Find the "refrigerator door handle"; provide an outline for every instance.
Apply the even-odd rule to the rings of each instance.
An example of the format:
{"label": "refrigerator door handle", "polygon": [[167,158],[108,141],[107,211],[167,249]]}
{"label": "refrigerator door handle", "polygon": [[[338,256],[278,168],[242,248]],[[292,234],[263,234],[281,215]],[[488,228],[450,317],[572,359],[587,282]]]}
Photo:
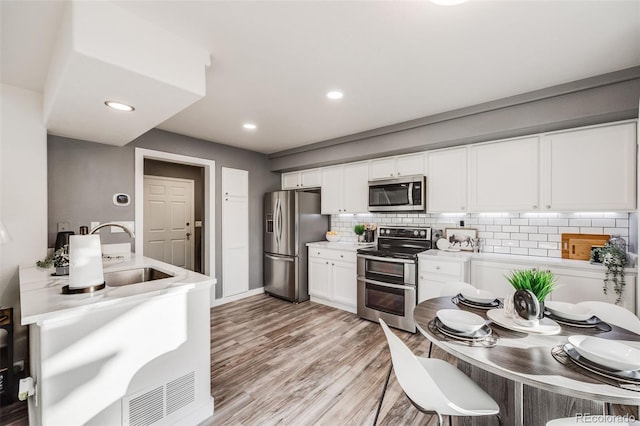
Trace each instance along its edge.
{"label": "refrigerator door handle", "polygon": [[282,214],[282,204],[279,200],[278,207],[278,244],[280,245],[282,237],[282,227],[283,223]]}
{"label": "refrigerator door handle", "polygon": [[281,261],[294,262],[295,260],[294,258],[290,257],[278,257],[270,255],[265,254],[265,257],[269,259],[277,261]]}
{"label": "refrigerator door handle", "polygon": [[278,222],[278,210],[280,201],[278,197],[276,200],[274,211],[274,234],[276,242],[276,246],[279,248],[280,243],[279,239]]}

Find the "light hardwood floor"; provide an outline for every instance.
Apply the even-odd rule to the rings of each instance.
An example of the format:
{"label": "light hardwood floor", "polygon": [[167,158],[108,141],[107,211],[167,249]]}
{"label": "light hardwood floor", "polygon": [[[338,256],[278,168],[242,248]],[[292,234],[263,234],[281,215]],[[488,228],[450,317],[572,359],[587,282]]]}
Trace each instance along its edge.
{"label": "light hardwood floor", "polygon": [[[310,302],[294,304],[264,295],[258,295],[211,309],[211,387],[215,405],[215,415],[206,425],[268,425],[272,424],[295,425],[372,425],[378,400],[389,365],[390,359],[386,341],[379,325],[359,318],[353,314]],[[379,423],[385,425],[435,425],[435,418],[420,413],[408,402],[392,374],[384,402]],[[0,409],[0,424],[9,426],[27,426],[26,404],[19,403]],[[428,343],[423,336],[394,330],[416,354],[427,355]],[[434,356],[444,358],[444,353],[434,349]]]}
{"label": "light hardwood floor", "polygon": [[[359,318],[353,314],[310,302],[295,305],[272,297],[261,295],[211,309],[212,391],[215,403],[215,413],[210,425],[235,424],[328,424],[371,425],[390,361],[386,340],[379,325]],[[392,375],[382,409],[380,424],[435,424],[435,418],[420,413],[409,403]],[[426,354],[429,344],[423,336],[395,330],[416,354]]]}

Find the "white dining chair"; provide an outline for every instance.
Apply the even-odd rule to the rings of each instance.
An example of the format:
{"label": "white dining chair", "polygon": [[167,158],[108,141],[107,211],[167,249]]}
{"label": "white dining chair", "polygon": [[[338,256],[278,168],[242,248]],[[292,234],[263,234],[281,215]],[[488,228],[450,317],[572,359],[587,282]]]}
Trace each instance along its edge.
{"label": "white dining chair", "polygon": [[623,307],[606,302],[594,301],[578,302],[576,305],[588,307],[594,312],[597,317],[606,322],[626,329],[640,335],[640,319],[629,310]]}
{"label": "white dining chair", "polygon": [[582,424],[599,425],[637,426],[639,426],[640,422],[629,419],[626,420],[620,417],[613,416],[595,415],[593,416],[571,417],[551,420],[546,423],[546,426],[573,426]]}
{"label": "white dining chair", "polygon": [[498,419],[499,424],[503,424],[499,415],[499,407],[495,400],[467,376],[452,365],[442,360],[416,357],[406,345],[392,332],[384,321],[379,320],[387,340],[391,355],[391,364],[380,399],[374,421],[374,426],[376,425],[392,369],[403,391],[413,405],[422,412],[437,415],[438,425],[443,425],[443,416],[482,416],[495,415]]}

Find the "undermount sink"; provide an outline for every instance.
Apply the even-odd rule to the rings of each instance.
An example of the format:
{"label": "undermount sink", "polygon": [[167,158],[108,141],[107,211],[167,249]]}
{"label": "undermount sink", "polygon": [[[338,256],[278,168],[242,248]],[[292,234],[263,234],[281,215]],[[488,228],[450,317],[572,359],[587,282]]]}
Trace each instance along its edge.
{"label": "undermount sink", "polygon": [[120,271],[106,272],[104,274],[105,284],[110,287],[116,287],[134,284],[173,277],[174,276],[151,267],[145,267],[143,268],[139,268]]}

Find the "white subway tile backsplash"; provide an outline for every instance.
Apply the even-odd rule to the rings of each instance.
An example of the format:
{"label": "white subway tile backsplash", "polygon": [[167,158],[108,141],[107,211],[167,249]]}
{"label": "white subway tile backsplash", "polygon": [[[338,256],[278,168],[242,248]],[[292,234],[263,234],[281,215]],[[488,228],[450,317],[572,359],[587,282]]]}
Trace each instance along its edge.
{"label": "white subway tile backsplash", "polygon": [[548,255],[548,250],[544,249],[535,249],[531,248],[533,249],[529,249],[529,255],[532,256],[538,256],[547,257]]}
{"label": "white subway tile backsplash", "polygon": [[519,231],[523,233],[537,233],[538,231],[538,227],[536,226],[520,226]]}
{"label": "white subway tile backsplash", "polygon": [[558,233],[558,227],[546,226],[547,227],[542,226],[538,228],[538,233],[547,234],[551,234]]}
{"label": "white subway tile backsplash", "polygon": [[529,234],[527,233],[511,233],[510,236],[511,234],[510,238],[516,240],[528,240],[529,236]]}
{"label": "white subway tile backsplash", "polygon": [[569,226],[569,220],[565,218],[553,218],[548,220],[548,225],[551,226],[565,227]]}
{"label": "white subway tile backsplash", "polygon": [[591,226],[596,227],[615,227],[616,225],[616,219],[610,218],[612,219],[593,219],[591,225]]}
{"label": "white subway tile backsplash", "polygon": [[604,232],[602,227],[581,227],[578,229],[580,229],[579,233],[584,234],[603,234]]}
{"label": "white subway tile backsplash", "polygon": [[591,219],[586,219],[582,218],[580,219],[570,219],[569,222],[569,226],[574,227],[590,227],[591,225]]}
{"label": "white subway tile backsplash", "polygon": [[619,235],[629,241],[629,213],[584,213],[568,213],[540,214],[523,213],[495,214],[472,214],[461,217],[450,217],[425,213],[379,213],[363,216],[348,216],[332,215],[331,220],[332,229],[341,233],[341,241],[355,242],[357,238],[352,228],[357,224],[374,223],[380,226],[433,226],[439,228],[457,228],[460,220],[464,220],[465,227],[478,229],[482,252],[536,256],[561,257],[560,243],[562,233],[579,233]]}

